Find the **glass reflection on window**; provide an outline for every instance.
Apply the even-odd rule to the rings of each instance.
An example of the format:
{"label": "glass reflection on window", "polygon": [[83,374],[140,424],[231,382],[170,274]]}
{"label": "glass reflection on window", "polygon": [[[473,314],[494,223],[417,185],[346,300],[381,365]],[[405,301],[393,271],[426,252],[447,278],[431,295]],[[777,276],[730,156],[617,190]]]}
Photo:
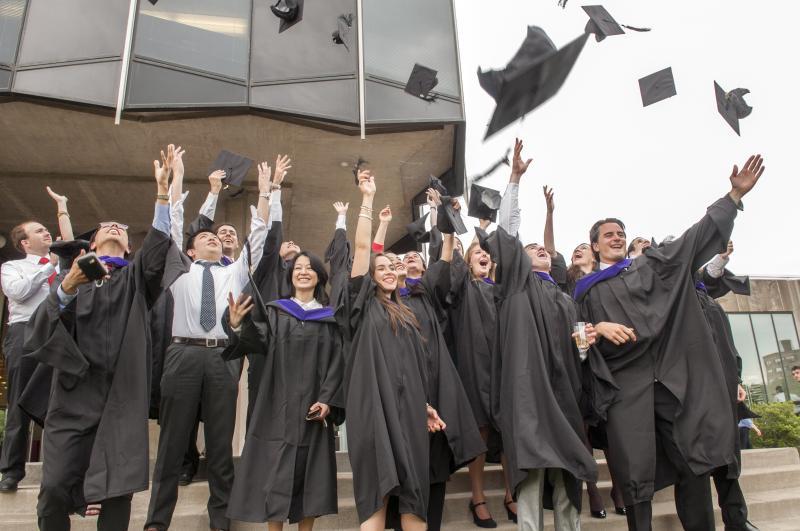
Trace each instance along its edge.
{"label": "glass reflection on window", "polygon": [[243,80],[247,78],[248,67],[249,25],[251,2],[247,0],[229,0],[222,2],[215,0],[172,0],[153,5],[149,2],[141,2],[137,24],[135,52],[137,56],[150,58]]}
{"label": "glass reflection on window", "polygon": [[13,63],[15,59],[26,1],[24,0],[0,0],[0,64],[5,64],[9,65]]}
{"label": "glass reflection on window", "polygon": [[749,315],[745,313],[733,313],[728,315],[736,348],[742,360],[742,384],[745,388],[751,403],[764,403],[768,401],[768,394],[761,371],[758,352],[752,330]]}

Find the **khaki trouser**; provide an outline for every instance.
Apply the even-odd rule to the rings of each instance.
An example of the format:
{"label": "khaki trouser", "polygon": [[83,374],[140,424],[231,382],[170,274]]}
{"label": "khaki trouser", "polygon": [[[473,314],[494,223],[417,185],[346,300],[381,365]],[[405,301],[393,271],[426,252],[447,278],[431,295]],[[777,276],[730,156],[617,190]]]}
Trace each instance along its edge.
{"label": "khaki trouser", "polygon": [[553,498],[555,527],[555,531],[580,531],[580,514],[570,501],[565,488],[562,471],[555,469],[539,469],[529,471],[526,479],[520,484],[517,505],[518,526],[520,531],[540,531],[544,530],[543,506],[542,502],[545,483],[546,480],[553,488]]}

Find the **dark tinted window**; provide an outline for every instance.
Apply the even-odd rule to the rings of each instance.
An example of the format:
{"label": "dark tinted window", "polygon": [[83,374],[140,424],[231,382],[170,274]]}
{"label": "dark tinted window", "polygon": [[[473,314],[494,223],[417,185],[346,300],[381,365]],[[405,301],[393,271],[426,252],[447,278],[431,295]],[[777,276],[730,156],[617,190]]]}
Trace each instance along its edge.
{"label": "dark tinted window", "polygon": [[250,33],[249,25],[251,0],[162,0],[155,5],[141,0],[136,30],[135,55],[244,80],[248,77],[248,53]]}
{"label": "dark tinted window", "polygon": [[251,106],[303,115],[353,122],[358,122],[358,109],[357,80],[336,80],[300,83],[271,84],[251,88]]}
{"label": "dark tinted window", "polygon": [[24,93],[80,102],[84,102],[112,107],[116,105],[117,91],[121,61],[107,61],[103,62],[56,67],[41,68],[17,71],[14,80],[14,92]]}
{"label": "dark tinted window", "polygon": [[26,1],[24,0],[0,0],[0,64],[9,64],[13,63],[15,58]]}
{"label": "dark tinted window", "polygon": [[126,107],[183,107],[241,105],[246,104],[247,91],[246,86],[194,74],[137,62],[133,62],[130,67],[130,80],[128,84]]}
{"label": "dark tinted window", "polygon": [[123,50],[129,6],[128,1],[114,0],[74,0],[64,1],[42,0],[31,0],[28,7],[29,11],[20,49],[18,64],[46,63],[106,57],[120,57]]}

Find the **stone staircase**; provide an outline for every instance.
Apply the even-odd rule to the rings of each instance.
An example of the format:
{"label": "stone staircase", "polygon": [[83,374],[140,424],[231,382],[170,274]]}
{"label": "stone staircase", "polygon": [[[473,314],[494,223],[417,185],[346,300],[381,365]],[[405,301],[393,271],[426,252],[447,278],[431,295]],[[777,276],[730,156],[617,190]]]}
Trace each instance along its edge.
{"label": "stone staircase", "polygon": [[[752,450],[743,452],[743,473],[740,481],[748,503],[751,520],[763,531],[795,531],[800,529],[800,456],[795,448]],[[38,463],[28,464],[28,474],[16,493],[0,495],[0,529],[31,531],[36,529],[36,504],[41,467]],[[192,485],[180,488],[178,505],[170,528],[177,531],[207,531],[208,525],[206,510],[208,490],[202,468]],[[319,518],[314,529],[358,529],[358,522],[353,498],[352,476],[346,454],[338,454],[338,483],[339,515]],[[470,496],[469,480],[466,470],[462,469],[455,474],[449,483],[444,515],[444,530],[474,529],[467,507]],[[487,501],[502,530],[517,529],[504,517],[502,472],[499,466],[487,466],[485,482]],[[657,493],[654,500],[654,530],[661,531],[682,529],[675,514],[672,489],[666,489]],[[627,530],[625,517],[610,513],[606,520],[592,519],[589,514],[588,501],[584,499],[583,529],[589,531]],[[130,530],[142,530],[149,500],[149,491],[134,495]],[[600,481],[598,485],[607,503],[607,511],[614,513],[609,499],[610,483],[607,467],[603,459],[598,459],[600,467]],[[95,529],[95,518],[73,517],[73,529],[81,530]],[[265,524],[234,523],[232,531],[265,530]],[[717,522],[721,530],[721,520],[717,509]]]}

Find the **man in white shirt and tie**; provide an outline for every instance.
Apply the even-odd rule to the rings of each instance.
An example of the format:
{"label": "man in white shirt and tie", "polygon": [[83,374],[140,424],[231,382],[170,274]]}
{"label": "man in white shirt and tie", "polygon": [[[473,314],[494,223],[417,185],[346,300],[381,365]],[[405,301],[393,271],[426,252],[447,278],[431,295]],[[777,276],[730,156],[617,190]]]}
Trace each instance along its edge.
{"label": "man in white shirt and tie", "polygon": [[[8,378],[7,385],[7,410],[4,440],[0,457],[0,472],[2,476],[0,483],[0,492],[14,492],[25,474],[25,466],[28,444],[28,435],[31,419],[16,404],[36,365],[35,361],[22,358],[25,325],[33,313],[49,292],[49,280],[56,275],[57,258],[50,256],[49,250],[53,240],[47,228],[37,221],[28,221],[13,227],[10,236],[15,249],[25,254],[25,258],[6,262],[2,266],[0,274],[3,292],[8,301],[9,313],[8,327],[2,344]],[[57,202],[59,223],[63,239],[72,239],[72,231],[67,208],[67,198],[56,194],[48,188],[48,193]]]}
{"label": "man in white shirt and tie", "polygon": [[158,450],[145,529],[162,531],[169,528],[178,495],[178,483],[184,456],[199,406],[205,423],[206,454],[210,495],[208,506],[211,529],[229,529],[229,519],[225,516],[234,474],[231,445],[235,422],[239,369],[221,359],[221,352],[227,344],[227,335],[220,324],[230,292],[236,298],[247,283],[250,265],[260,260],[267,232],[270,191],[279,188],[285,174],[276,171],[274,182],[270,182],[271,169],[266,163],[259,164],[259,198],[257,210],[252,208],[250,239],[251,253],[243,252],[232,264],[225,266],[222,261],[223,247],[219,236],[210,229],[203,229],[188,238],[186,253],[194,260],[190,270],[170,287],[174,301],[172,332],[173,340],[165,355],[163,376],[161,380],[160,431]]}

